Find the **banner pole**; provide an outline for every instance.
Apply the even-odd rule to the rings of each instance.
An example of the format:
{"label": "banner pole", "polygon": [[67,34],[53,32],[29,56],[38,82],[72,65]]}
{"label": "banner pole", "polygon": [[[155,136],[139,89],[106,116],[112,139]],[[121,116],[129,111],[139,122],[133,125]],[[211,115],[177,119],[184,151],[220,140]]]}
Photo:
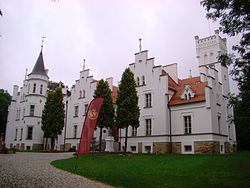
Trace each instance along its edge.
{"label": "banner pole", "polygon": [[78,161],[78,153],[76,158],[75,165],[75,170],[74,168],[75,172],[77,167]]}

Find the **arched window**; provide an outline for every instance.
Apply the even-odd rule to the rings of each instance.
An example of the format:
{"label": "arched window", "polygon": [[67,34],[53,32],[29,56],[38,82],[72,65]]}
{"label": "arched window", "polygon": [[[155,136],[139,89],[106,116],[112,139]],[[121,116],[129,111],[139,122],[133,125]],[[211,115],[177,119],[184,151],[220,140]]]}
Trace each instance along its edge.
{"label": "arched window", "polygon": [[43,94],[43,84],[41,84],[40,87],[40,94]]}
{"label": "arched window", "polygon": [[192,99],[191,98],[191,94],[189,92],[188,96],[188,100]]}
{"label": "arched window", "polygon": [[189,100],[187,98],[187,94],[185,94],[185,100]]}
{"label": "arched window", "polygon": [[83,90],[82,95],[83,98],[85,98],[85,90]]}
{"label": "arched window", "polygon": [[36,89],[36,83],[34,83],[33,86],[33,93],[35,93]]}
{"label": "arched window", "polygon": [[79,98],[82,98],[82,91],[80,90],[79,94]]}
{"label": "arched window", "polygon": [[142,76],[142,85],[145,85],[145,76]]}
{"label": "arched window", "polygon": [[137,77],[137,84],[139,87],[140,83],[140,79],[141,78]]}

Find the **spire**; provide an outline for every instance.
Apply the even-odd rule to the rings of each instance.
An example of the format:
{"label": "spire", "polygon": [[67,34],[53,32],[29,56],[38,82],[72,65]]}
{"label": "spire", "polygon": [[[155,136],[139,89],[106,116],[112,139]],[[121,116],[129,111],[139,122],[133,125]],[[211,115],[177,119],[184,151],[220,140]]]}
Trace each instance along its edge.
{"label": "spire", "polygon": [[44,40],[46,38],[43,33],[42,39],[41,50],[42,52],[43,48]]}
{"label": "spire", "polygon": [[85,65],[86,59],[83,59],[83,72],[85,69]]}
{"label": "spire", "polygon": [[47,70],[46,72],[43,59],[42,49],[43,50],[44,39],[46,38],[44,35],[44,33],[42,37],[41,36],[42,40],[41,49],[39,56],[33,69],[31,73],[32,74],[38,74],[48,76],[47,74]]}
{"label": "spire", "polygon": [[139,38],[139,51],[140,53],[142,49],[141,40],[143,39]]}
{"label": "spire", "polygon": [[38,74],[47,76],[46,71],[44,65],[43,57],[42,52],[42,48],[41,51],[34,67],[31,73],[32,74]]}
{"label": "spire", "polygon": [[190,68],[189,72],[189,76],[191,79],[192,75],[192,70]]}

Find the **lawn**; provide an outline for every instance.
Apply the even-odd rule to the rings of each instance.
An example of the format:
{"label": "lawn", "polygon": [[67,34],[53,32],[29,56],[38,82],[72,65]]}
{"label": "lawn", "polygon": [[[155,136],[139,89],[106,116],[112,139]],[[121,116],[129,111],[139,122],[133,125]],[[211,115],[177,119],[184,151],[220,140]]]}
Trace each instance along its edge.
{"label": "lawn", "polygon": [[172,155],[168,154],[164,155],[146,155],[134,154],[129,156],[125,156],[117,154],[94,154],[78,157],[77,169],[75,170],[76,157],[68,159],[53,161],[52,164],[56,167],[84,176],[91,179],[96,180],[118,187],[169,187],[246,187],[250,187],[250,152],[236,152],[238,153],[219,155],[220,154],[188,155]]}

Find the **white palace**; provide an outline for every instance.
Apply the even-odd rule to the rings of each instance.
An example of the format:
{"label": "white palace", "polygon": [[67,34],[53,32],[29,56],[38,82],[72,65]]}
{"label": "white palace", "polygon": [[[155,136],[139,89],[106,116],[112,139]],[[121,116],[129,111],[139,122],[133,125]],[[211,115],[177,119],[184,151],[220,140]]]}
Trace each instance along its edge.
{"label": "white palace", "polygon": [[[228,69],[219,63],[217,57],[221,54],[227,53],[226,39],[219,36],[219,32],[216,30],[214,35],[204,38],[195,37],[196,50],[200,75],[196,77],[189,77],[185,79],[178,79],[177,64],[161,65],[155,65],[154,58],[148,57],[148,51],[146,50],[135,53],[135,58],[133,63],[128,65],[131,70],[137,83],[137,91],[139,99],[140,115],[140,125],[136,130],[129,127],[128,142],[127,150],[136,153],[167,153],[169,152],[187,154],[206,153],[225,153],[232,152],[236,147],[236,140],[235,125],[231,120],[233,117],[233,109],[228,105],[229,101],[227,97],[230,91],[229,84]],[[41,119],[47,95],[49,81],[48,70],[45,69],[42,50],[31,73],[26,76],[22,87],[14,86],[12,100],[9,110],[5,141],[7,147],[14,147],[21,150],[38,150],[43,148],[44,141],[43,132],[41,128]],[[93,98],[94,92],[98,83],[89,73],[89,70],[83,67],[78,79],[72,87],[70,91],[71,95],[67,95],[68,87],[63,88],[65,107],[65,124],[61,135],[59,135],[56,144],[56,149],[61,150],[68,150],[73,147],[77,148],[79,143],[83,122],[88,105]],[[124,130],[119,130],[116,135],[115,151],[124,149]],[[117,97],[117,87],[113,85],[113,78],[107,78],[112,94],[114,105]],[[99,129],[96,129],[94,137],[97,143],[99,142]],[[108,131],[103,129],[103,143],[105,148],[105,139],[108,135]]]}

